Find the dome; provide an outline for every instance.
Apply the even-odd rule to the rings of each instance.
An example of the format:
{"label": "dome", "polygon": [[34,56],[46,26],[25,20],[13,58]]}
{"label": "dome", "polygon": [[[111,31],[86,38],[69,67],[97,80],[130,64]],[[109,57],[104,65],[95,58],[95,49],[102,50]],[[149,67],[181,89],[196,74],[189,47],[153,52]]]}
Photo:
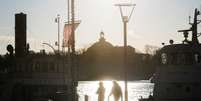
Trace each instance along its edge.
{"label": "dome", "polygon": [[104,36],[104,32],[101,32],[100,34],[100,38],[98,42],[94,43],[91,47],[89,47],[87,51],[89,52],[93,52],[93,51],[97,52],[101,51],[99,52],[107,51],[111,51],[112,47],[113,48],[115,47],[110,43],[105,40]]}

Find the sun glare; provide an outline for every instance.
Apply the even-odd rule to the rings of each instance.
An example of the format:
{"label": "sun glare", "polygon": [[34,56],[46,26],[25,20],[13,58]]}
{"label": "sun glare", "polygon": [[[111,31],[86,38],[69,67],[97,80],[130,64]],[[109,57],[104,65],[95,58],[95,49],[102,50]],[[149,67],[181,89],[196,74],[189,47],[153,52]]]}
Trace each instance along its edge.
{"label": "sun glare", "polygon": [[114,101],[112,96],[109,97],[109,95],[111,91],[112,85],[113,87],[112,81],[103,81],[104,86],[106,91],[105,92],[105,101]]}
{"label": "sun glare", "polygon": [[[85,85],[84,83],[87,83],[84,81],[82,82],[80,82],[78,88],[78,93],[80,96],[80,100],[83,101],[84,101],[83,98],[84,100],[87,95],[89,100],[90,101],[97,101],[98,99],[98,95],[96,93],[98,89],[99,85],[99,81],[92,82]],[[108,97],[110,96],[109,95],[111,91],[111,89],[113,85],[112,80],[106,80],[101,82],[103,82],[103,84],[104,88],[105,86],[105,101],[114,101],[113,98],[113,96]],[[118,83],[121,87],[122,91],[123,94],[124,88],[123,86],[124,86],[122,81],[118,81]]]}

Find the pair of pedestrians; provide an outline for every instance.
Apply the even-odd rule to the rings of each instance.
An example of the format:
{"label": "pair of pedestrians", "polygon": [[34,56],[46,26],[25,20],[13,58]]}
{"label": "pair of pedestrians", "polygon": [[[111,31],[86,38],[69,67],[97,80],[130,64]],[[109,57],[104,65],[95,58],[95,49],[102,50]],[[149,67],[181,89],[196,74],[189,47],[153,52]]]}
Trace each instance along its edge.
{"label": "pair of pedestrians", "polygon": [[[114,101],[119,101],[120,97],[121,99],[121,101],[123,101],[122,95],[122,91],[120,86],[119,85],[116,81],[113,81],[113,86],[109,95],[108,98],[108,100],[110,96],[113,95],[114,99]],[[96,93],[98,94],[98,101],[104,101],[105,97],[105,89],[103,85],[103,82],[99,82],[99,87]]]}

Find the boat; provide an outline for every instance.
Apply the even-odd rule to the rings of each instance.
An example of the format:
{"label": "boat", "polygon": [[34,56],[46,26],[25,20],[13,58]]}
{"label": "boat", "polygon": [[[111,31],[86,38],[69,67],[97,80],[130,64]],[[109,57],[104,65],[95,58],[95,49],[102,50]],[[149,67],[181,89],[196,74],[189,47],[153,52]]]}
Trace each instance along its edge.
{"label": "boat", "polygon": [[[159,61],[158,62],[156,71],[153,76],[151,82],[155,83],[154,84],[154,88],[153,93],[147,98],[142,98],[138,100],[141,101],[201,101],[201,45],[199,42],[198,38],[201,34],[201,33],[198,33],[198,25],[201,21],[201,20],[198,20],[198,16],[200,15],[200,11],[197,9],[195,9],[193,23],[188,22],[191,26],[189,29],[185,30],[180,30],[177,32],[182,32],[184,36],[184,40],[179,44],[174,44],[173,40],[168,41],[171,43],[169,45],[165,45],[157,52],[156,56]],[[191,40],[187,39],[189,34],[193,35]]]}

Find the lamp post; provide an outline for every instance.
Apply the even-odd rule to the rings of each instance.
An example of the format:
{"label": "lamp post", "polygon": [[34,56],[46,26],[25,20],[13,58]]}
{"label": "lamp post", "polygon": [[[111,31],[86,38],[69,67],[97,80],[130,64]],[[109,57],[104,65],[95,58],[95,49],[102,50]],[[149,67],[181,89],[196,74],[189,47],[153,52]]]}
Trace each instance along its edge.
{"label": "lamp post", "polygon": [[51,48],[52,48],[52,49],[56,55],[56,51],[53,46],[48,43],[41,43],[48,46]]}
{"label": "lamp post", "polygon": [[55,21],[58,25],[58,43],[57,41],[58,49],[58,54],[60,51],[60,15],[58,14],[56,19],[55,20]]}
{"label": "lamp post", "polygon": [[[125,65],[124,70],[124,77],[125,89],[124,93],[125,99],[125,101],[128,101],[128,91],[127,80],[128,82],[127,77],[127,71],[128,73],[127,66],[128,66],[127,63],[127,24],[129,21],[133,12],[135,4],[117,4],[114,6],[118,6],[120,10],[122,20],[123,24],[124,36],[123,34],[124,38],[124,67]],[[132,10],[130,14],[128,15],[124,15],[122,9],[122,7],[132,7]]]}

